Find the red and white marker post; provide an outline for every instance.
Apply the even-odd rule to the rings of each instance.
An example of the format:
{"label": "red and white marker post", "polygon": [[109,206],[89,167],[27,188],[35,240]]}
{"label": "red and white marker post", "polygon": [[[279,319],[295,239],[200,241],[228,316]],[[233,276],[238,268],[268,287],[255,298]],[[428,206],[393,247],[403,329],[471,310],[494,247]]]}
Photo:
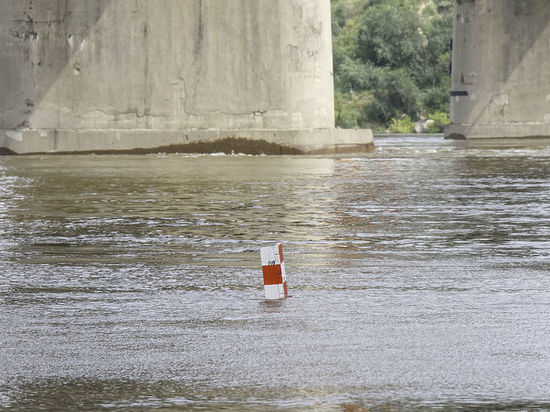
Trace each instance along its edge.
{"label": "red and white marker post", "polygon": [[287,298],[288,296],[283,251],[282,243],[278,243],[274,246],[264,247],[260,248],[263,276],[264,282],[265,298],[270,300]]}

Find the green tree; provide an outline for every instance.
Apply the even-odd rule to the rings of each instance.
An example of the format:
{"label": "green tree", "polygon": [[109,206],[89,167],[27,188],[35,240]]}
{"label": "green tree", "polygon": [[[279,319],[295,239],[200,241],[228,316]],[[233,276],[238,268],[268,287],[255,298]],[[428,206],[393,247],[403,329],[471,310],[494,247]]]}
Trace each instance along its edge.
{"label": "green tree", "polygon": [[365,63],[369,63],[378,67],[393,68],[406,68],[412,71],[416,70],[420,62],[421,51],[423,47],[424,37],[421,33],[421,21],[418,15],[417,0],[382,0],[373,2],[365,10],[359,20],[359,27],[357,31],[355,57]]}
{"label": "green tree", "polygon": [[374,86],[373,103],[366,107],[368,120],[369,119],[386,124],[393,118],[398,117],[402,114],[406,114],[412,117],[416,117],[420,109],[420,93],[418,87],[413,80],[404,69],[397,69],[384,71]]}
{"label": "green tree", "polygon": [[333,12],[333,41],[335,86],[337,94],[337,125],[342,127],[352,125],[362,126],[376,124],[389,125],[391,120],[407,115],[413,120],[433,112],[448,112],[450,79],[449,74],[453,0],[332,0]]}

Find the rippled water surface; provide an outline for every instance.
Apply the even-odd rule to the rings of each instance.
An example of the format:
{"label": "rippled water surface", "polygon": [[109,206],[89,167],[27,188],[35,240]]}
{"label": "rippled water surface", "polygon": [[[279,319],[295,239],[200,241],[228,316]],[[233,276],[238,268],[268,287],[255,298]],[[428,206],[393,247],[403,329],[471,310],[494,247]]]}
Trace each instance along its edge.
{"label": "rippled water surface", "polygon": [[[0,408],[33,409],[171,408],[239,409],[326,409],[466,407],[517,409],[550,408],[550,147],[545,145],[491,147],[431,138],[378,139],[376,151],[367,154],[330,157],[193,156],[189,155],[0,157]],[[291,298],[274,302],[264,302],[259,247],[283,241]]]}

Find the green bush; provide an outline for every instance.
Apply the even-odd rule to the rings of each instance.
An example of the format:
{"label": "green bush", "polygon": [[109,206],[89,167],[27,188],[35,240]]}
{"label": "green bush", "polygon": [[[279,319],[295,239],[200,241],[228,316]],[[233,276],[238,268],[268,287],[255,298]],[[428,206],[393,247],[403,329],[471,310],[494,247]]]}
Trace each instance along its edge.
{"label": "green bush", "polygon": [[395,133],[413,133],[415,124],[411,117],[407,115],[403,115],[400,119],[395,118],[391,119],[390,132]]}
{"label": "green bush", "polygon": [[365,127],[364,122],[364,117],[365,107],[371,98],[368,94],[362,93],[357,95],[340,93],[341,92],[335,92],[335,119],[336,127],[345,128],[352,128]]}
{"label": "green bush", "polygon": [[439,133],[444,131],[444,128],[450,124],[450,118],[448,113],[444,112],[438,112],[440,111],[429,114],[429,118],[435,121],[428,126],[430,133]]}

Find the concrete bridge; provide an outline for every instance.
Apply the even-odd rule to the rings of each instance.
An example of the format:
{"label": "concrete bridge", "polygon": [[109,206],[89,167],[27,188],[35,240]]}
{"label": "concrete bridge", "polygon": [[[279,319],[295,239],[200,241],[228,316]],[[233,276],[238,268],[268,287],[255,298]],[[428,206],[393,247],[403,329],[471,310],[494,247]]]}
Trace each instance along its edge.
{"label": "concrete bridge", "polygon": [[[231,150],[255,153],[316,153],[371,149],[372,133],[367,130],[339,130],[334,127],[330,0],[3,0],[0,4],[0,153],[33,153],[38,152],[211,151]],[[456,138],[550,137],[550,7],[547,0],[455,0],[455,15],[451,103],[451,124],[446,137]]]}
{"label": "concrete bridge", "polygon": [[339,130],[334,127],[330,0],[3,0],[0,4],[0,147],[4,152],[27,153],[39,152],[180,151],[234,150],[238,152],[309,153],[367,150],[372,146],[372,133],[367,130]]}
{"label": "concrete bridge", "polygon": [[451,125],[446,136],[453,138],[511,138],[550,137],[550,0],[455,0],[455,19],[453,42],[451,107]]}

